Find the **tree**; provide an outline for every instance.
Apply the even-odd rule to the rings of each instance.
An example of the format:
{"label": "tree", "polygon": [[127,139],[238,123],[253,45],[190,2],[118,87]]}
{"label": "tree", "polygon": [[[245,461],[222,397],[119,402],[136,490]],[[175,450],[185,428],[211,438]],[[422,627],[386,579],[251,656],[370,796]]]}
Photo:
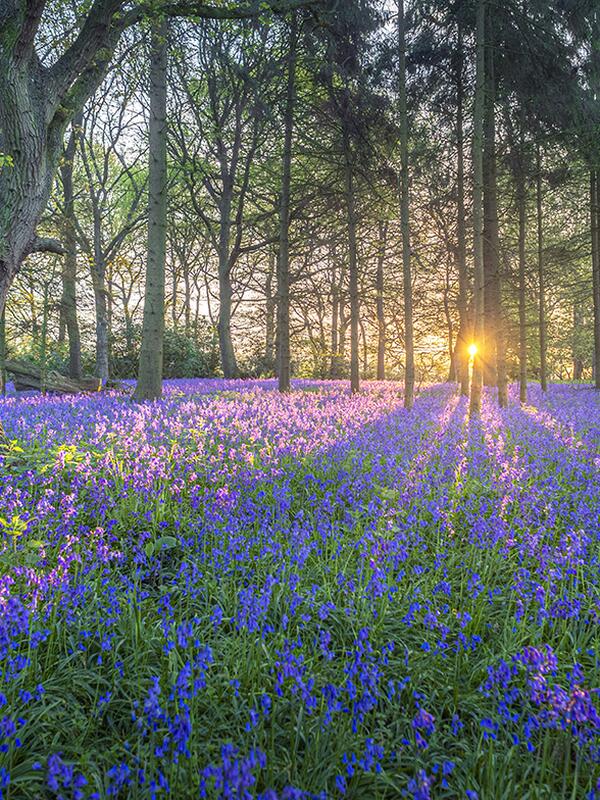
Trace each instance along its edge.
{"label": "tree", "polygon": [[279,392],[288,392],[290,388],[290,352],[289,269],[290,199],[294,116],[296,93],[296,58],[297,36],[297,15],[293,11],[290,24],[287,65],[287,83],[284,116],[284,141],[283,146],[279,222],[279,246],[277,262],[277,369]]}
{"label": "tree", "polygon": [[526,239],[527,199],[525,162],[524,121],[523,114],[521,114],[521,128],[519,132],[519,144],[516,163],[517,171],[516,181],[518,216],[518,297],[519,333],[519,399],[521,404],[525,404],[527,400],[527,360],[526,293]]}
{"label": "tree", "polygon": [[236,377],[238,370],[232,338],[232,321],[236,302],[235,293],[237,288],[234,274],[245,251],[248,236],[253,227],[247,212],[252,209],[250,201],[261,148],[266,145],[271,103],[270,92],[274,67],[268,28],[241,22],[233,28],[204,23],[201,29],[192,31],[192,39],[201,39],[201,47],[190,57],[183,53],[177,60],[177,90],[181,98],[180,110],[171,134],[171,150],[189,194],[192,209],[205,226],[216,255],[219,305],[217,326],[224,377]]}
{"label": "tree", "polygon": [[316,0],[269,0],[259,3],[250,2],[231,6],[213,5],[187,0],[128,5],[124,0],[94,0],[86,10],[80,9],[81,24],[78,32],[51,64],[45,65],[35,46],[35,40],[48,0],[5,0],[0,7],[0,152],[11,159],[10,166],[0,171],[0,311],[4,306],[8,290],[23,260],[29,253],[44,250],[63,252],[56,242],[35,235],[37,227],[50,195],[62,153],[64,135],[69,124],[100,85],[111,64],[116,47],[126,29],[145,19],[159,18],[163,12],[171,16],[191,16],[216,19],[254,18],[269,9],[276,13],[286,13],[295,8],[315,4]]}
{"label": "tree", "polygon": [[[110,359],[112,287],[110,278],[119,255],[143,221],[144,211],[140,208],[147,186],[147,170],[141,165],[146,152],[145,131],[140,131],[139,114],[131,111],[138,99],[138,82],[134,70],[130,66],[110,74],[80,116],[81,123],[78,127],[79,152],[85,178],[85,191],[81,192],[81,212],[75,220],[81,250],[86,254],[93,286],[95,314],[95,374],[104,383],[108,380]],[[127,149],[133,149],[134,142],[136,155],[127,159]]]}
{"label": "tree", "polygon": [[161,395],[162,387],[165,287],[165,270],[167,215],[167,79],[168,25],[164,20],[155,24],[152,31],[150,50],[150,88],[149,139],[148,242],[145,295],[142,334],[138,378],[134,396],[137,401],[157,399]]}
{"label": "tree", "polygon": [[542,178],[542,164],[541,151],[539,143],[536,149],[536,201],[537,223],[537,251],[538,273],[538,308],[540,363],[540,385],[543,392],[547,392],[547,337],[545,267],[544,260],[543,213]]}
{"label": "tree", "polygon": [[388,222],[380,220],[378,226],[378,242],[376,258],[376,279],[375,283],[376,295],[377,337],[377,361],[376,374],[377,380],[385,380],[386,333],[386,322],[384,304],[385,282],[384,277],[384,270],[386,251],[388,228]]}
{"label": "tree", "polygon": [[503,312],[498,207],[497,163],[496,140],[496,111],[497,89],[495,55],[497,43],[496,38],[496,19],[488,5],[486,17],[485,111],[484,116],[484,139],[483,154],[484,188],[483,193],[484,215],[483,249],[484,261],[484,343],[486,355],[484,373],[484,382],[491,386],[497,386],[498,403],[502,408],[508,404],[505,347],[504,316]]}
{"label": "tree", "polygon": [[63,226],[62,237],[65,250],[62,273],[62,288],[61,311],[66,327],[69,346],[69,376],[79,380],[82,376],[81,349],[81,341],[77,310],[76,284],[77,270],[77,241],[73,179],[73,168],[76,151],[76,142],[79,135],[78,131],[81,121],[79,116],[74,119],[68,140],[65,148],[60,170],[60,177],[63,195]]}
{"label": "tree", "polygon": [[456,253],[459,281],[458,309],[459,313],[459,333],[457,339],[456,365],[458,374],[454,377],[459,379],[461,395],[466,397],[469,392],[469,372],[468,349],[470,337],[469,304],[469,282],[467,260],[465,196],[464,137],[464,73],[463,37],[461,21],[457,22],[457,45],[454,71],[456,87],[456,134],[457,156],[457,240]]}
{"label": "tree", "polygon": [[483,254],[483,149],[485,86],[485,34],[486,4],[485,0],[478,0],[476,30],[476,56],[475,91],[473,115],[473,246],[474,268],[474,335],[477,349],[473,357],[473,367],[470,400],[470,414],[474,415],[480,413],[483,381],[484,292],[485,280]]}
{"label": "tree", "polygon": [[398,96],[400,131],[400,207],[402,238],[403,286],[404,308],[405,371],[404,390],[404,405],[407,410],[412,409],[414,402],[414,386],[415,378],[414,355],[413,310],[411,263],[410,228],[409,168],[408,161],[408,116],[406,92],[406,45],[404,4],[403,0],[398,0],[398,47],[399,65]]}

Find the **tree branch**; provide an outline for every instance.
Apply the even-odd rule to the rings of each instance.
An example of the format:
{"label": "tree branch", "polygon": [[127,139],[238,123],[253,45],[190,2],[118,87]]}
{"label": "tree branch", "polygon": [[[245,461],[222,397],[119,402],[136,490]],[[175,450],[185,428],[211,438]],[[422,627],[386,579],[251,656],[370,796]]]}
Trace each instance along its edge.
{"label": "tree branch", "polygon": [[[266,11],[277,14],[285,13],[303,7],[313,7],[332,0],[261,0],[251,0],[235,7],[220,7],[193,0],[175,0],[171,2],[155,3],[142,2],[127,12],[124,8],[124,0],[94,0],[81,29],[75,40],[48,71],[49,83],[52,88],[52,94],[49,100],[50,116],[60,134],[68,122],[102,81],[121,35],[124,29],[144,19],[150,19],[162,16],[185,16],[212,19],[244,19],[258,17]],[[43,5],[43,0],[30,0],[33,6]]]}
{"label": "tree branch", "polygon": [[323,0],[264,0],[239,4],[234,7],[216,6],[195,0],[173,0],[157,4],[142,3],[126,15],[127,25],[134,24],[143,18],[150,18],[162,15],[171,16],[186,16],[207,19],[225,20],[230,19],[247,19],[257,17],[266,11],[277,14],[287,13],[297,9],[314,6],[322,4]]}
{"label": "tree branch", "polygon": [[93,68],[100,51],[108,51],[102,54],[101,61],[106,61],[106,56],[111,57],[120,35],[125,26],[119,15],[123,5],[123,0],[95,0],[78,35],[74,41],[54,64],[48,72],[55,91],[55,103],[60,104],[70,87],[85,71]]}
{"label": "tree branch", "polygon": [[64,247],[59,240],[49,237],[40,237],[36,236],[30,245],[27,252],[28,255],[32,253],[41,252],[48,252],[63,256],[65,253]]}
{"label": "tree branch", "polygon": [[14,34],[19,28],[23,21],[24,15],[24,0],[5,0],[0,6],[0,40],[3,46],[14,45],[19,38]]}
{"label": "tree branch", "polygon": [[15,46],[15,54],[18,60],[23,61],[31,54],[35,37],[46,5],[46,0],[26,0],[25,11],[20,34]]}

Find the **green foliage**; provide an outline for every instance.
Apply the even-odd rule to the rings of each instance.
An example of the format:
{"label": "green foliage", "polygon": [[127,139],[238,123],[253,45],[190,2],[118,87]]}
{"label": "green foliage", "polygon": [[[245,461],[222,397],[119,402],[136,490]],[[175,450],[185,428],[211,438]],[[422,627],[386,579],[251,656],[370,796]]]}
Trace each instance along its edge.
{"label": "green foliage", "polygon": [[[163,378],[209,377],[216,374],[218,367],[218,356],[214,335],[208,325],[199,326],[196,336],[187,336],[183,331],[170,328],[165,329],[164,338],[163,367]],[[113,337],[111,372],[116,378],[135,378],[137,374],[141,336],[141,326],[134,326],[126,336],[122,331],[116,331]]]}

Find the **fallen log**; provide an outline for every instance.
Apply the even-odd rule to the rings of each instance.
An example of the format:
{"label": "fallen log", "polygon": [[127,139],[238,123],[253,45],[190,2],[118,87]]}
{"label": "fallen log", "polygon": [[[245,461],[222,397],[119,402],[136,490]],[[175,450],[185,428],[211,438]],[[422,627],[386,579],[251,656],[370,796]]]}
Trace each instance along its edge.
{"label": "fallen log", "polygon": [[62,375],[54,370],[47,371],[42,381],[42,372],[38,367],[22,362],[7,360],[5,364],[6,372],[14,376],[15,387],[18,391],[31,389],[64,394],[76,394],[84,392],[96,392],[102,389],[101,381],[94,377],[84,377],[80,379],[75,379]]}

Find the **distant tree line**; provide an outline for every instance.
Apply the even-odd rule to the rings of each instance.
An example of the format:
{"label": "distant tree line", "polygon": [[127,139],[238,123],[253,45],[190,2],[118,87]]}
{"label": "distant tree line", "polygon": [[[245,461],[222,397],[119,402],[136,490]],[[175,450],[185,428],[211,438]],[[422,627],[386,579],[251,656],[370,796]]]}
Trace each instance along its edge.
{"label": "distant tree line", "polygon": [[[177,374],[278,375],[280,389],[288,392],[292,375],[349,379],[355,392],[363,379],[403,379],[408,409],[420,382],[441,378],[456,381],[476,412],[483,384],[496,387],[499,405],[507,405],[507,383],[517,379],[525,403],[528,380],[588,379],[600,388],[600,12],[594,0],[535,0],[431,2],[364,0],[274,0],[233,4],[181,2],[128,5],[112,0],[77,5],[59,0],[5,0],[0,13],[0,353],[54,365],[76,379],[88,371],[99,377],[138,376],[137,399],[159,397],[162,377]],[[477,346],[470,383],[472,344]]]}

